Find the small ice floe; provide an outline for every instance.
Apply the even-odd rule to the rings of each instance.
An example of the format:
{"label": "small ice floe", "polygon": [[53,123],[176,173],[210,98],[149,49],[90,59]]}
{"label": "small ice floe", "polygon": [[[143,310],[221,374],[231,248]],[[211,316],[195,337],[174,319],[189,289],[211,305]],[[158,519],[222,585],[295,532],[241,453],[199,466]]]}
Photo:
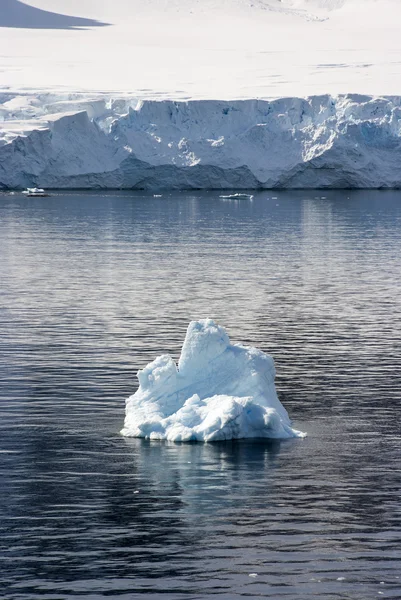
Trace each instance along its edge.
{"label": "small ice floe", "polygon": [[337,581],[345,581],[345,577],[339,577],[338,576]]}
{"label": "small ice floe", "polygon": [[21,193],[25,195],[28,197],[46,197],[50,195],[43,189],[34,187],[36,188],[28,188]]}
{"label": "small ice floe", "polygon": [[132,493],[137,494],[141,493],[138,491],[140,490],[136,490]]}
{"label": "small ice floe", "polygon": [[242,193],[234,193],[236,194],[222,195],[218,196],[222,199],[227,200],[243,200],[241,199],[249,200],[253,200],[254,196],[250,194]]}
{"label": "small ice floe", "polygon": [[251,573],[250,572],[249,577],[254,578],[255,578],[259,575],[256,573]]}
{"label": "small ice floe", "polygon": [[161,198],[162,196],[162,194],[154,194],[153,197],[156,198]]}
{"label": "small ice floe", "polygon": [[125,436],[180,442],[200,441],[207,442],[245,438],[269,438],[282,439],[306,436],[301,432],[293,429],[287,412],[277,397],[274,381],[275,375],[274,361],[271,357],[256,348],[231,343],[225,330],[210,319],[190,322],[182,349],[178,367],[170,355],[162,355],[138,372],[139,390],[126,401],[126,413],[124,427],[121,433]]}

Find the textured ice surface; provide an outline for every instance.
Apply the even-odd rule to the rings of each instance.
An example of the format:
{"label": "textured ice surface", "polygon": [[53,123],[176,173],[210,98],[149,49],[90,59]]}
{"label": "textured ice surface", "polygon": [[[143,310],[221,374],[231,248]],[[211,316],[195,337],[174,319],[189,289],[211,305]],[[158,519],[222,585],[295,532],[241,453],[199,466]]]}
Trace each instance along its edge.
{"label": "textured ice surface", "polygon": [[116,188],[158,190],[165,189],[230,189],[235,190],[275,188],[401,188],[401,97],[377,97],[350,95],[333,97],[329,95],[271,100],[216,101],[139,101],[132,97],[112,97],[105,95],[15,95],[9,93],[0,95],[0,190],[27,187],[58,188]]}
{"label": "textured ice surface", "polygon": [[126,401],[126,416],[122,435],[174,441],[212,441],[245,438],[277,438],[304,437],[303,433],[292,428],[287,412],[278,399],[274,383],[275,372],[273,359],[258,349],[237,344],[232,345],[224,329],[209,319],[190,322],[177,367],[170,355],[160,356],[138,373],[139,390]]}

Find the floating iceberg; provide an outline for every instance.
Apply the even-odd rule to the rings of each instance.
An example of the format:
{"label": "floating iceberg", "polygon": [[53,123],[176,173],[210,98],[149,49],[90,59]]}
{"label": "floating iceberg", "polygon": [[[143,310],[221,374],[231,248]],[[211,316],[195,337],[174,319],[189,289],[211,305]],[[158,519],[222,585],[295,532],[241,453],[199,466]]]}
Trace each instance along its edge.
{"label": "floating iceberg", "polygon": [[246,438],[272,438],[281,439],[306,436],[305,434],[292,428],[287,412],[278,399],[274,383],[275,371],[273,359],[258,349],[237,344],[231,344],[226,332],[211,319],[190,322],[177,367],[170,355],[160,356],[138,373],[139,390],[126,401],[126,416],[122,435],[169,441],[213,441]]}

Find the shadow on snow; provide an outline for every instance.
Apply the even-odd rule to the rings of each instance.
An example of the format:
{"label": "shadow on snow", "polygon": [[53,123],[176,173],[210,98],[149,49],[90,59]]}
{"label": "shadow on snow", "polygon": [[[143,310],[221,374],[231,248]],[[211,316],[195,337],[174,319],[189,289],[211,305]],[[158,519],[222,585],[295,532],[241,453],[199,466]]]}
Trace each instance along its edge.
{"label": "shadow on snow", "polygon": [[0,0],[0,27],[38,29],[69,29],[105,26],[111,25],[109,23],[105,23],[92,19],[71,16],[55,13],[30,6],[19,0]]}

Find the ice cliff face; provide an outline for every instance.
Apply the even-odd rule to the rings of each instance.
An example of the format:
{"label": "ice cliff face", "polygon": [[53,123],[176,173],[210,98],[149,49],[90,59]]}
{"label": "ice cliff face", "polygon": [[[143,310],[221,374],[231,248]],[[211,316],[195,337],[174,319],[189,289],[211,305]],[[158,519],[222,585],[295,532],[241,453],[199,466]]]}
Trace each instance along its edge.
{"label": "ice cliff face", "polygon": [[140,101],[128,97],[111,99],[106,96],[87,97],[74,94],[64,98],[51,95],[15,97],[0,93],[0,188],[7,189],[36,186],[50,188],[207,189],[318,188],[401,188],[401,97],[337,96],[316,96],[308,98],[284,98],[270,101],[254,100],[232,101]]}
{"label": "ice cliff face", "polygon": [[213,441],[244,438],[279,438],[304,437],[302,433],[291,428],[288,414],[277,397],[274,382],[275,372],[273,359],[259,350],[237,344],[231,345],[225,330],[209,319],[190,322],[179,361],[178,368],[169,355],[160,356],[138,373],[140,387],[136,393],[127,400],[123,435],[128,436],[175,441]]}

